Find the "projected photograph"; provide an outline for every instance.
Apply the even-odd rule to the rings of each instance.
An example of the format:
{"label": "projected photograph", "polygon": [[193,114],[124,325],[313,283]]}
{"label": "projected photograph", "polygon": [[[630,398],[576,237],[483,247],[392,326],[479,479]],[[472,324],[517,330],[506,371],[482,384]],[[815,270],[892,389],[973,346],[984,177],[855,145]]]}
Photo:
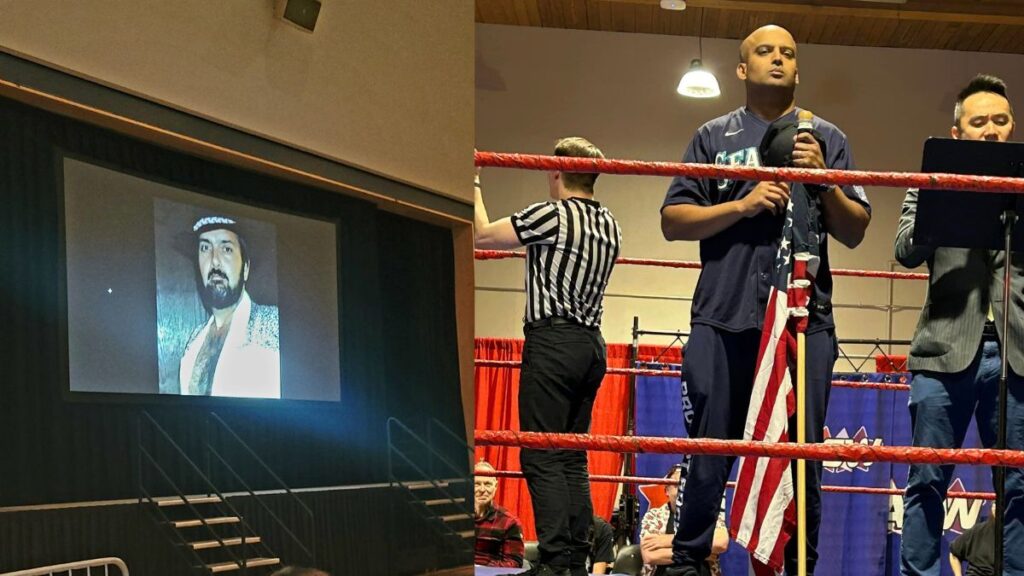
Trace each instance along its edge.
{"label": "projected photograph", "polygon": [[339,401],[341,397],[338,236],[335,222],[232,201],[71,158],[63,158],[63,222],[66,276],[67,390],[72,393],[147,394],[162,398],[247,398]]}
{"label": "projected photograph", "polygon": [[154,199],[156,263],[156,292],[160,393],[199,396],[234,396],[280,398],[280,325],[277,297],[276,229],[272,224],[162,199]]}

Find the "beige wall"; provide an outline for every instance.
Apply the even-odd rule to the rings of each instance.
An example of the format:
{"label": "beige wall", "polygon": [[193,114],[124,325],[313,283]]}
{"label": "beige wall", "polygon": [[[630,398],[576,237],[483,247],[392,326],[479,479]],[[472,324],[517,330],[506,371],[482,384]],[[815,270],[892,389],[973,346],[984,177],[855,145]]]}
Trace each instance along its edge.
{"label": "beige wall", "polygon": [[[554,138],[572,134],[589,137],[611,158],[678,161],[698,125],[743,104],[743,88],[734,73],[739,41],[704,40],[704,62],[719,78],[724,96],[711,102],[686,99],[675,94],[676,83],[697,51],[696,38],[477,25],[476,140],[479,149],[550,154]],[[995,73],[1007,81],[1014,97],[1024,93],[1024,57],[936,51],[860,48],[808,45],[799,47],[801,79],[797,103],[840,126],[848,135],[858,167],[865,169],[914,171],[920,169],[922,142],[929,136],[948,136],[956,91],[977,72]],[[621,266],[615,270],[606,301],[604,332],[608,342],[629,342],[632,316],[639,315],[641,328],[669,330],[689,328],[689,302],[698,272]],[[598,198],[621,220],[624,237],[623,256],[697,260],[697,243],[666,243],[661,237],[658,213],[669,180],[660,178],[602,176],[597,185]],[[522,261],[477,262],[476,336],[521,337],[522,296]],[[832,267],[889,270],[903,189],[869,188],[875,214],[865,242],[853,252],[831,241]],[[886,310],[874,308],[889,303],[889,283],[884,280],[839,278],[833,295],[837,304],[865,306],[836,310],[840,338],[886,338],[888,324]],[[546,193],[544,176],[536,172],[489,169],[483,175],[485,198],[492,218],[503,216],[530,202],[542,200]],[[894,304],[920,307],[924,293],[922,281],[896,282]],[[917,309],[895,311],[893,338],[910,338],[917,318]],[[869,350],[852,346],[847,351],[865,353]]]}
{"label": "beige wall", "polygon": [[471,201],[472,107],[473,2],[465,0],[379,0],[371,1],[324,0],[315,33],[307,33],[273,18],[273,0],[0,0],[0,47],[181,109],[402,181]]}

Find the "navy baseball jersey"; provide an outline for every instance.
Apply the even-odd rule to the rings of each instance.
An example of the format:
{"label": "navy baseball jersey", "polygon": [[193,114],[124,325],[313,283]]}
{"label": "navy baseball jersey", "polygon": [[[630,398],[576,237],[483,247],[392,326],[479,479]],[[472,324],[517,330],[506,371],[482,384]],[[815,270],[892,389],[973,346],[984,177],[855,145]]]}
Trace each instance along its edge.
{"label": "navy baseball jersey", "polygon": [[[765,211],[751,218],[742,219],[723,231],[700,242],[700,256],[703,267],[694,296],[690,322],[732,331],[762,328],[770,287],[772,268],[777,251],[783,216]],[[761,166],[759,147],[770,124],[743,107],[700,126],[682,160],[687,163],[709,163],[738,166]],[[676,177],[669,187],[663,207],[680,204],[709,206],[742,199],[756,186],[758,182],[686,178]],[[831,307],[832,280],[829,268],[826,234],[822,234],[820,249],[821,264],[816,280],[808,333],[834,327]],[[846,137],[836,126],[815,116],[812,126],[825,143],[826,167],[833,169],[854,169],[854,164]],[[870,203],[860,186],[843,186],[843,191],[847,197],[861,204],[870,212]],[[783,117],[796,123],[799,107]]]}

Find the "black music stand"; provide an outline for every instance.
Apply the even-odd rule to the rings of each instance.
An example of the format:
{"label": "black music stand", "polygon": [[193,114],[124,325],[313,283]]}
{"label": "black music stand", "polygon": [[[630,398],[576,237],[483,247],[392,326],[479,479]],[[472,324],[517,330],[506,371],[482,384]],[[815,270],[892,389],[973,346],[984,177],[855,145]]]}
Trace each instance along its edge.
{"label": "black music stand", "polygon": [[[976,193],[951,190],[920,190],[913,241],[916,246],[975,248],[1005,251],[1003,295],[1004,311],[1002,323],[1000,350],[1001,366],[999,384],[997,449],[1006,449],[1006,415],[1009,337],[1010,265],[1012,252],[1024,252],[1024,227],[1015,227],[1019,214],[1024,214],[1024,195],[995,193]],[[930,138],[924,145],[922,172],[1024,177],[1024,144]],[[993,519],[997,536],[995,544],[995,574],[1002,574],[1004,557],[1003,512],[1005,505],[1005,468],[996,466],[994,473],[996,504]]]}

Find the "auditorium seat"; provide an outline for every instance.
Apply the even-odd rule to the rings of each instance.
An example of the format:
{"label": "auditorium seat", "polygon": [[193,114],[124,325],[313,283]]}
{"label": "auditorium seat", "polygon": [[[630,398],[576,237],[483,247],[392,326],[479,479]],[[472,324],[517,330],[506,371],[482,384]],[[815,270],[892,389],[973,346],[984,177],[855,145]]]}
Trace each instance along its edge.
{"label": "auditorium seat", "polygon": [[611,574],[625,574],[631,576],[639,576],[643,567],[643,561],[639,545],[633,544],[634,545],[625,546],[620,549],[613,564]]}

